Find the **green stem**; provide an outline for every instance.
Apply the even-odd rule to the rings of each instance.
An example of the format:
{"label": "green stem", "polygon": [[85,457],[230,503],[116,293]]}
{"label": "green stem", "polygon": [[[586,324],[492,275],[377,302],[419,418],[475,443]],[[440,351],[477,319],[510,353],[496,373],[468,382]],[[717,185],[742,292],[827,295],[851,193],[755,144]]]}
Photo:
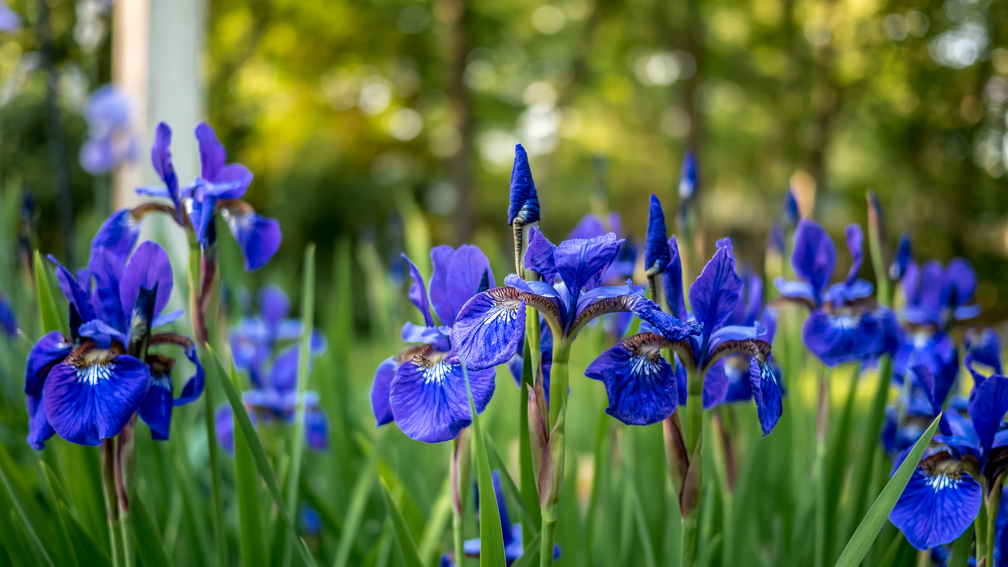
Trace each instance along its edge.
{"label": "green stem", "polygon": [[690,515],[681,519],[681,558],[680,567],[692,567],[694,563],[697,528],[697,510]]}
{"label": "green stem", "polygon": [[551,567],[553,563],[553,554],[556,519],[547,519],[544,517],[541,525],[542,529],[541,534],[542,534],[540,552],[540,567]]}
{"label": "green stem", "polygon": [[549,398],[549,428],[552,429],[559,417],[561,411],[565,409],[565,404],[568,393],[569,375],[569,368],[568,364],[569,350],[565,345],[560,348],[554,350],[554,356],[550,376],[551,380]]}
{"label": "green stem", "polygon": [[[987,542],[986,533],[986,524],[982,518],[987,518],[987,510],[986,499],[981,501],[981,509],[974,523],[976,538],[976,564],[980,565],[986,554]],[[985,482],[981,479],[981,487],[985,488]]]}
{"label": "green stem", "polygon": [[722,547],[723,551],[722,556],[724,567],[730,567],[734,566],[732,554],[734,543],[733,488],[731,478],[734,457],[731,453],[732,449],[730,445],[730,431],[724,422],[723,414],[728,412],[731,408],[723,405],[714,413],[712,422],[714,443],[715,468],[721,492],[722,512],[722,534],[723,540]]}
{"label": "green stem", "polygon": [[464,545],[464,517],[453,510],[453,544],[455,559],[455,563],[456,567],[463,567],[465,562]]}
{"label": "green stem", "polygon": [[996,520],[1000,506],[1000,501],[1002,493],[1002,478],[1000,477],[995,480],[988,496],[987,511],[987,534],[992,536],[987,538],[986,553],[986,566],[994,566],[994,549],[997,538],[992,535],[996,533]]}
{"label": "green stem", "polygon": [[823,567],[825,560],[826,532],[827,514],[825,460],[826,454],[826,431],[829,388],[826,369],[822,366],[818,374],[817,434],[817,439],[815,459],[813,467],[813,476],[816,495],[815,516],[814,553],[814,567]]}
{"label": "green stem", "polygon": [[538,493],[537,481],[533,467],[528,415],[528,387],[534,387],[535,374],[539,371],[540,348],[539,323],[538,312],[532,311],[526,315],[526,340],[524,350],[522,377],[522,385],[520,389],[519,441],[520,445],[520,483],[522,499],[531,516],[531,522],[522,522],[523,541],[531,541],[535,525],[541,522]]}
{"label": "green stem", "polygon": [[[564,421],[559,422],[559,431],[555,431],[561,412],[565,412],[569,378],[569,346],[556,338],[558,348],[554,348],[554,358],[551,370],[550,401],[550,436],[560,435],[564,439]],[[559,497],[559,491],[554,502],[547,502],[543,507],[542,505],[540,567],[550,567],[553,562],[553,550],[555,530],[557,504]],[[564,471],[565,447],[561,445],[558,452],[556,467]],[[548,450],[544,458],[550,458]]]}
{"label": "green stem", "polygon": [[688,378],[688,392],[685,416],[685,444],[686,452],[689,457],[689,468],[680,497],[682,520],[681,553],[680,567],[693,567],[695,558],[696,533],[703,486],[702,477],[702,459],[701,455],[703,422],[702,392],[705,374],[703,371],[694,371]]}
{"label": "green stem", "polygon": [[132,535],[133,531],[131,515],[128,511],[120,510],[120,524],[123,555],[124,560],[123,563],[124,567],[135,567],[135,554]]}
{"label": "green stem", "polygon": [[106,439],[102,441],[101,450],[102,488],[109,534],[112,567],[121,567],[123,555],[122,540],[120,536],[119,516],[114,475],[115,457],[115,439]]}

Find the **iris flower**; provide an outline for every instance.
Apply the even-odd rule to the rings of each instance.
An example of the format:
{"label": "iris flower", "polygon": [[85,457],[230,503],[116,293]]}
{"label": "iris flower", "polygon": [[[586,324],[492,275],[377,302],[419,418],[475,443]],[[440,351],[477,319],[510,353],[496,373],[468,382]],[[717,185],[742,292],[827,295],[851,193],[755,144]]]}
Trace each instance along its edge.
{"label": "iris flower", "polygon": [[624,340],[602,354],[587,368],[586,376],[605,382],[609,401],[608,414],[628,424],[645,425],[659,422],[670,416],[680,403],[679,384],[673,367],[661,354],[661,349],[672,349],[688,375],[704,378],[723,357],[733,354],[749,356],[749,377],[764,435],[772,431],[782,412],[780,386],[769,365],[770,344],[762,339],[766,330],[754,320],[750,326],[728,325],[729,320],[739,306],[743,284],[737,273],[730,240],[724,239],[717,242],[717,251],[690,288],[689,298],[692,312],[687,312],[684,299],[681,261],[676,240],[673,236],[667,243],[670,261],[664,273],[664,289],[672,315],[679,321],[689,321],[695,328],[702,329],[699,334],[674,338],[661,331],[644,332]]}
{"label": "iris flower", "polygon": [[[161,314],[171,295],[173,280],[167,254],[157,243],[145,242],[130,256],[121,258],[102,248],[98,248],[88,267],[75,274],[57,263],[59,284],[70,305],[70,338],[55,330],[45,335],[32,348],[26,368],[25,390],[30,419],[28,443],[34,448],[41,449],[48,438],[56,434],[76,444],[96,445],[117,435],[136,412],[149,425],[153,439],[168,439],[173,407],[189,403],[198,398],[204,387],[204,374],[191,339],[174,333],[151,333],[152,329],[174,320],[180,313]],[[160,354],[148,353],[148,347],[171,345],[183,348],[187,357],[196,367],[196,373],[186,383],[179,398],[173,399],[174,388],[171,376],[175,360]]]}
{"label": "iris flower", "polygon": [[[409,298],[423,316],[424,326],[407,322],[402,329],[403,342],[414,343],[398,355],[387,359],[380,364],[376,372],[371,392],[372,409],[378,426],[394,421],[407,436],[418,441],[435,443],[454,439],[462,429],[472,423],[462,362],[459,357],[458,342],[452,335],[471,298],[494,286],[494,279],[486,256],[475,246],[465,245],[455,249],[442,245],[431,250],[433,272],[429,282],[430,295],[416,266],[404,255],[412,281]],[[475,360],[465,360],[476,412],[481,414],[494,393],[495,365]],[[502,346],[500,363],[507,362],[517,350],[512,342],[508,348]],[[438,317],[440,325],[433,318]]]}
{"label": "iris flower", "polygon": [[158,202],[145,203],[133,209],[122,209],[114,213],[102,224],[91,247],[103,247],[121,252],[132,248],[139,236],[142,222],[147,215],[155,212],[167,214],[184,228],[193,230],[197,240],[206,249],[216,244],[216,234],[212,221],[216,213],[220,213],[238,242],[243,255],[246,270],[253,271],[265,265],[278,250],[282,238],[278,222],[258,215],[250,205],[241,199],[252,179],[252,173],[242,164],[225,164],[226,153],[211,127],[201,122],[196,129],[201,161],[201,175],[190,185],[180,188],[170,152],[171,130],[164,122],[157,129],[151,155],[154,168],[165,185],[137,189],[138,194],[170,200],[170,207]]}
{"label": "iris flower", "polygon": [[[281,390],[268,386],[263,388],[243,392],[243,403],[254,425],[258,427],[259,423],[276,423],[288,425],[293,423],[296,418],[298,395],[296,387]],[[301,399],[305,406],[305,443],[311,450],[324,451],[328,449],[328,417],[319,404],[319,397],[315,391],[306,391]],[[215,413],[216,431],[219,443],[231,455],[234,450],[234,429],[232,407],[226,402],[217,407]]]}
{"label": "iris flower", "polygon": [[0,1],[0,31],[7,32],[13,32],[19,30],[22,26],[22,20],[18,14],[9,8],[5,2]]}
{"label": "iris flower", "polygon": [[93,175],[107,173],[124,161],[134,161],[138,151],[138,141],[132,127],[132,108],[128,96],[112,85],[105,85],[96,90],[88,99],[84,113],[88,126],[88,136],[80,149],[79,160],[83,169]]}
{"label": "iris flower", "polygon": [[847,244],[852,260],[852,265],[845,280],[831,286],[830,281],[836,265],[836,250],[829,236],[818,224],[806,219],[800,219],[794,237],[794,248],[791,261],[795,273],[799,280],[791,282],[779,278],[774,282],[781,294],[790,299],[807,305],[811,311],[801,331],[804,345],[828,367],[848,362],[871,360],[883,354],[893,354],[898,343],[900,332],[895,315],[891,310],[880,306],[870,297],[873,290],[871,283],[856,277],[863,260],[863,233],[858,225],[849,225],[846,230]]}
{"label": "iris flower", "polygon": [[[900,529],[915,548],[924,549],[952,542],[972,524],[980,509],[983,496],[981,486],[967,469],[983,474],[989,486],[1006,471],[1004,455],[1008,440],[1002,419],[1008,411],[1008,376],[991,375],[975,385],[968,408],[968,419],[952,409],[944,413],[941,433],[935,437],[930,448],[916,469],[890,516],[890,521]],[[936,396],[933,378],[926,367],[918,366],[913,369],[919,381],[926,389],[935,415],[940,409],[941,400]],[[893,472],[908,453],[908,448],[895,460]]]}
{"label": "iris flower", "polygon": [[565,241],[556,247],[533,227],[524,266],[539,274],[544,281],[526,281],[513,274],[506,277],[505,286],[487,290],[473,297],[462,309],[451,332],[451,342],[458,356],[474,367],[492,367],[506,362],[521,344],[525,324],[526,306],[532,307],[541,313],[551,332],[553,341],[552,374],[556,375],[558,365],[567,365],[570,346],[580,330],[593,319],[607,313],[630,312],[647,322],[670,341],[677,341],[699,332],[699,323],[683,323],[662,311],[644,295],[644,289],[629,282],[622,286],[600,286],[601,280],[623,241],[611,233],[601,237]]}

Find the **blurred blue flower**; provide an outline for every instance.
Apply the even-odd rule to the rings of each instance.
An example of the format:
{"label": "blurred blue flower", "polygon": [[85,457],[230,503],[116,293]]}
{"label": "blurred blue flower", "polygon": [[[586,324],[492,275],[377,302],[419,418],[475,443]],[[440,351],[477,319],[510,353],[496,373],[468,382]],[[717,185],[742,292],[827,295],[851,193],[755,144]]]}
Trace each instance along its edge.
{"label": "blurred blue flower", "polygon": [[7,32],[11,32],[19,30],[22,26],[22,21],[19,15],[8,7],[6,3],[0,0],[0,31]]}
{"label": "blurred blue flower", "polygon": [[785,195],[781,215],[781,221],[784,227],[791,229],[796,225],[801,216],[797,200],[794,193],[795,189],[793,186],[789,185]]}
{"label": "blurred blue flower", "polygon": [[16,316],[7,296],[0,293],[0,326],[9,338],[16,337],[19,331],[19,327]]}
{"label": "blurred blue flower", "polygon": [[901,284],[906,304],[903,311],[903,318],[909,324],[934,328],[940,330],[947,329],[952,323],[976,317],[981,311],[980,306],[973,303],[978,277],[969,262],[962,258],[953,258],[945,269],[939,261],[930,261],[919,267],[912,259],[908,260]]}
{"label": "blurred blue flower", "polygon": [[[464,245],[456,249],[443,245],[430,250],[433,270],[429,283],[429,291],[415,265],[404,255],[412,281],[409,292],[410,299],[425,319],[423,326],[407,322],[402,329],[402,340],[407,343],[419,343],[424,346],[410,346],[398,355],[385,360],[377,368],[371,390],[372,409],[378,426],[394,421],[406,435],[415,440],[431,443],[453,440],[462,429],[472,423],[463,367],[458,355],[457,342],[449,340],[452,329],[470,299],[495,285],[489,261],[477,246]],[[493,366],[467,360],[466,368],[477,413],[481,413],[493,396],[495,372]],[[517,351],[515,345],[510,343],[500,349],[506,363]],[[434,315],[438,317],[440,325],[435,322]]]}
{"label": "blurred blue flower", "polygon": [[874,287],[866,281],[856,277],[863,261],[863,233],[858,225],[850,225],[846,228],[847,246],[852,258],[852,265],[844,281],[830,285],[836,262],[836,250],[829,236],[817,223],[801,218],[795,232],[791,264],[799,281],[786,281],[780,277],[775,280],[776,288],[787,298],[805,304],[811,311],[803,326],[802,336],[805,346],[827,366],[832,367],[847,362],[871,360],[883,354],[892,354],[899,343],[901,332],[895,314],[870,298]]}
{"label": "blurred blue flower", "polygon": [[[87,138],[80,149],[79,160],[83,169],[94,175],[107,173],[124,161],[131,161],[135,159],[138,151],[138,141],[132,127],[133,111],[131,103],[127,95],[112,85],[104,85],[92,93],[86,104],[84,115],[89,127]],[[0,7],[0,26],[3,19],[3,9]]]}
{"label": "blurred blue flower", "polygon": [[898,281],[902,280],[906,273],[908,266],[911,261],[911,245],[909,233],[903,233],[900,238],[895,255],[889,267],[889,278],[894,281]]}

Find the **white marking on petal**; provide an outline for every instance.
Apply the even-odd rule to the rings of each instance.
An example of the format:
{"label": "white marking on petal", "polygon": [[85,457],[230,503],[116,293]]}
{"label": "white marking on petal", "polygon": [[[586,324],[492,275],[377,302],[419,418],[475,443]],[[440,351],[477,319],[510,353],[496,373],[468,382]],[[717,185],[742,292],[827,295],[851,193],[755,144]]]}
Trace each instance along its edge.
{"label": "white marking on petal", "polygon": [[957,489],[962,481],[960,477],[951,475],[943,472],[933,476],[928,476],[926,483],[927,485],[937,492],[946,489]]}
{"label": "white marking on petal", "polygon": [[105,380],[110,378],[115,367],[115,363],[102,364],[98,363],[83,367],[76,370],[78,381],[86,383],[91,386],[96,386],[100,380]]}

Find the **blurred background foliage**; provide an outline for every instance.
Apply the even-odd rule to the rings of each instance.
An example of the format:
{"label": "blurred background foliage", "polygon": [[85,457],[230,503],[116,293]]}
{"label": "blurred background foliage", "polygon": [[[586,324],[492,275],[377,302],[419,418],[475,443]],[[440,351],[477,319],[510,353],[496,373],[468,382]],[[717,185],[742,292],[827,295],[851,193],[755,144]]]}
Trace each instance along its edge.
{"label": "blurred background foliage", "polygon": [[[544,231],[558,241],[588,212],[619,211],[627,235],[643,236],[647,195],[657,193],[670,213],[676,205],[679,168],[687,148],[699,156],[701,229],[706,242],[731,234],[743,261],[761,267],[764,242],[788,184],[796,186],[804,207],[833,232],[865,219],[864,190],[876,189],[886,213],[892,242],[901,231],[911,231],[917,259],[967,256],[981,275],[978,296],[988,321],[1008,317],[1008,197],[1005,190],[1008,81],[1008,6],[988,0],[692,0],[688,2],[582,0],[493,2],[488,0],[380,0],[365,2],[318,0],[211,0],[204,62],[209,116],[233,159],[247,164],[257,177],[248,197],[257,209],[280,220],[285,236],[280,256],[256,278],[286,281],[308,240],[320,243],[320,258],[328,260],[338,239],[367,245],[385,265],[396,263],[418,206],[434,243],[481,243],[504,274],[510,233],[505,221],[508,179],[515,142],[526,144],[542,199]],[[95,49],[81,53],[81,0],[13,1],[10,5],[36,24],[42,3],[49,8],[53,74],[24,74],[25,67],[48,65],[37,24],[4,36],[0,45],[0,79],[4,81],[0,181],[23,184],[37,201],[41,218],[55,219],[58,199],[45,134],[47,76],[55,77],[63,116],[74,218],[91,226],[109,211],[108,183],[88,178],[74,158],[87,129],[81,117],[86,94],[109,77],[107,34]],[[42,250],[59,250],[66,244],[53,222],[38,227]],[[370,322],[361,306],[357,322]],[[172,125],[184,136],[189,125]]]}

